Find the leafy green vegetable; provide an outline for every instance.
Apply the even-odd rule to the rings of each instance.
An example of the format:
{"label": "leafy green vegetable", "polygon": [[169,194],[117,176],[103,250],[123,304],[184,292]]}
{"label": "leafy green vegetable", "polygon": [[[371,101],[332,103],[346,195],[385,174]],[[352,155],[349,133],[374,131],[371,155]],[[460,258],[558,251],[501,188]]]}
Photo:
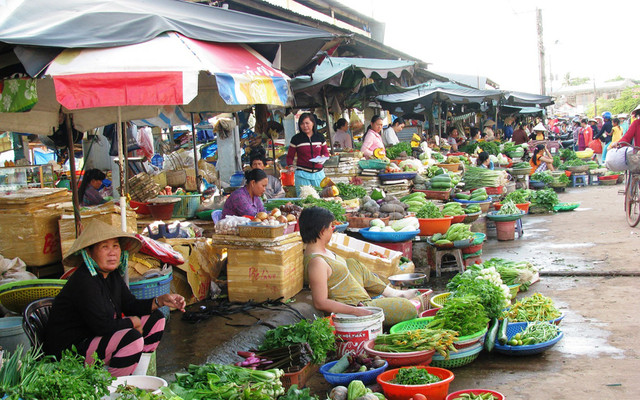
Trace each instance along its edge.
{"label": "leafy green vegetable", "polygon": [[500,209],[496,214],[499,215],[513,215],[520,214],[521,210],[517,208],[516,204],[512,201],[506,201],[502,203],[502,207]]}
{"label": "leafy green vegetable", "polygon": [[466,336],[480,331],[486,328],[489,321],[484,309],[477,296],[470,295],[466,296],[448,299],[440,310],[439,309],[434,318],[427,326],[429,328],[435,328],[452,330],[458,332],[460,336]]}
{"label": "leafy green vegetable", "polygon": [[366,189],[360,186],[343,183],[337,183],[336,185],[340,193],[339,196],[344,200],[349,200],[357,198],[362,198],[367,195]]}
{"label": "leafy green vegetable", "polygon": [[479,142],[472,142],[474,143],[469,143],[464,145],[459,148],[459,151],[462,152],[469,154],[474,154],[477,148],[478,148]]}
{"label": "leafy green vegetable", "polygon": [[392,146],[386,149],[386,156],[390,159],[397,159],[397,157],[401,154],[399,153],[405,152],[407,156],[411,156],[412,152],[412,150],[411,146],[409,142],[401,142],[397,144]]}
{"label": "leafy green vegetable", "polygon": [[573,150],[569,148],[565,148],[560,151],[560,158],[566,161],[576,159],[578,158],[576,154]]}
{"label": "leafy green vegetable", "polygon": [[564,174],[561,174],[563,175],[559,175],[556,179],[556,182],[568,184],[570,183],[570,181],[569,177]]}
{"label": "leafy green vegetable", "polygon": [[442,218],[443,215],[439,208],[433,202],[429,201],[419,209],[416,213],[416,218]]}
{"label": "leafy green vegetable", "polygon": [[429,373],[426,369],[413,367],[409,367],[407,368],[401,368],[394,379],[393,383],[401,385],[422,385],[435,383],[441,381],[441,378],[435,375]]}
{"label": "leafy green vegetable", "polygon": [[329,352],[335,350],[335,345],[334,328],[331,326],[326,318],[320,318],[310,323],[305,319],[293,325],[282,325],[274,329],[267,331],[264,342],[260,345],[260,350],[268,350],[298,343],[308,343],[313,352],[312,361],[317,364],[322,364],[326,358]]}
{"label": "leafy green vegetable", "polygon": [[584,166],[588,164],[584,161],[578,158],[575,158],[565,161],[565,164],[564,162],[565,167],[573,167]]}
{"label": "leafy green vegetable", "polygon": [[523,204],[528,202],[530,198],[531,194],[532,191],[528,189],[518,189],[506,195],[503,201],[503,202],[510,201],[514,202],[516,204]]}
{"label": "leafy green vegetable", "polygon": [[282,370],[276,369],[264,371],[251,369],[229,365],[224,365],[211,363],[200,366],[196,365],[190,365],[185,373],[175,373],[175,382],[171,384],[170,389],[173,394],[189,400],[225,399],[270,400],[284,393],[280,378],[284,374]]}
{"label": "leafy green vegetable", "polygon": [[317,400],[318,397],[310,394],[310,388],[298,389],[298,385],[294,384],[289,389],[286,394],[280,397],[279,400]]}
{"label": "leafy green vegetable", "polygon": [[[496,318],[500,316],[504,307],[507,302],[507,295],[500,286],[490,280],[480,276],[484,267],[477,265],[473,265],[463,273],[460,273],[453,277],[451,281],[447,284],[447,289],[452,292],[449,299],[471,295],[477,296],[489,318]],[[506,288],[507,293],[509,288]]]}
{"label": "leafy green vegetable", "polygon": [[288,200],[276,200],[270,201],[265,204],[265,209],[268,211],[290,203],[306,208],[316,206],[325,208],[332,212],[336,220],[342,222],[346,221],[346,211],[339,202],[320,199],[317,199],[312,196],[308,196],[304,199],[292,201]]}
{"label": "leafy green vegetable", "polygon": [[553,166],[556,170],[559,169],[562,164],[563,164],[561,159],[560,156],[556,155],[557,156],[553,156]]}
{"label": "leafy green vegetable", "polygon": [[490,141],[487,141],[483,142],[479,142],[478,146],[484,151],[491,155],[496,155],[500,154],[500,145],[496,142]]}
{"label": "leafy green vegetable", "polygon": [[540,181],[546,184],[552,183],[554,180],[553,176],[547,171],[542,171],[544,172],[537,172],[533,174],[532,173],[531,179],[536,181]]}
{"label": "leafy green vegetable", "polygon": [[545,189],[533,192],[531,198],[532,206],[540,207],[549,211],[553,211],[554,207],[559,201],[558,197],[554,190],[550,188]]}

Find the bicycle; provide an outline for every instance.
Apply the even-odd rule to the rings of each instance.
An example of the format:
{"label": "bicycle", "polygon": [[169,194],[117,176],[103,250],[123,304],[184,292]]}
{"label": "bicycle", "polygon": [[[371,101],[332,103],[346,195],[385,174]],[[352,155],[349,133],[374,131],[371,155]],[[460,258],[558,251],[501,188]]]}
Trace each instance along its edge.
{"label": "bicycle", "polygon": [[640,222],[640,147],[633,146],[627,143],[626,144],[633,149],[633,153],[629,156],[627,160],[629,168],[625,172],[625,199],[624,208],[627,221],[630,227],[636,227]]}

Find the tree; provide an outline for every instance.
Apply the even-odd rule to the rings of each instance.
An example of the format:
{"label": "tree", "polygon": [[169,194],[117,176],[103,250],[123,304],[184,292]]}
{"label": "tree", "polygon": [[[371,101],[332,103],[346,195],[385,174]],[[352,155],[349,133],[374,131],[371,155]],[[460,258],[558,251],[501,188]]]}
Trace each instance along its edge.
{"label": "tree", "polygon": [[619,81],[623,81],[626,79],[619,75],[614,78],[604,81],[607,82],[612,82]]}
{"label": "tree", "polygon": [[[613,114],[630,113],[640,102],[640,85],[635,86],[624,89],[619,97],[615,99],[605,99],[601,98],[597,99],[597,106],[598,110],[609,111]],[[589,117],[594,117],[594,109],[592,104],[586,112]]]}
{"label": "tree", "polygon": [[570,72],[567,72],[564,77],[563,84],[566,86],[578,86],[586,83],[590,81],[590,79],[586,77],[580,77],[572,78],[570,74]]}

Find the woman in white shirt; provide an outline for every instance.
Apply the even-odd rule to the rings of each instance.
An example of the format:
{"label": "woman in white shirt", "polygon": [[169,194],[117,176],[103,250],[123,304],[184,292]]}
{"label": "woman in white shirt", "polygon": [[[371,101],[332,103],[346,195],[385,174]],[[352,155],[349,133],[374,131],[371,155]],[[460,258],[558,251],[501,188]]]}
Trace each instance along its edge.
{"label": "woman in white shirt", "polygon": [[340,118],[334,125],[334,129],[335,133],[333,139],[333,143],[335,147],[339,147],[342,149],[353,149],[352,139],[351,135],[347,131],[348,127],[348,123],[345,118]]}
{"label": "woman in white shirt", "polygon": [[383,131],[382,138],[385,148],[399,143],[399,140],[397,136],[397,133],[404,129],[405,125],[405,121],[400,116],[393,121],[391,125]]}

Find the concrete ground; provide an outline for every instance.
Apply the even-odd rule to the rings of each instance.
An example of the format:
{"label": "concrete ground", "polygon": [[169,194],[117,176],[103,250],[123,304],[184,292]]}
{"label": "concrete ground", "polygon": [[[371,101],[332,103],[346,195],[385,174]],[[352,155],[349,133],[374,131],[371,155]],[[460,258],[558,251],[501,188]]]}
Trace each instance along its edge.
{"label": "concrete ground", "polygon": [[[553,299],[566,316],[561,325],[566,337],[553,348],[543,354],[525,357],[512,357],[483,353],[474,363],[453,370],[455,378],[450,387],[450,391],[468,388],[488,388],[504,393],[507,398],[520,400],[589,398],[594,399],[640,399],[639,351],[635,347],[639,337],[637,314],[640,309],[637,286],[640,279],[640,228],[628,228],[623,211],[623,196],[618,194],[622,185],[569,189],[558,196],[562,202],[581,202],[581,207],[576,211],[551,215],[527,215],[524,220],[524,236],[514,241],[500,242],[490,236],[484,247],[483,258],[497,257],[530,260],[540,266],[542,279],[519,297],[538,292]],[[190,363],[239,361],[234,351],[257,347],[268,327],[254,324],[258,319],[276,325],[294,323],[298,318],[289,311],[251,311],[252,316],[235,314],[230,321],[218,316],[195,325],[181,321],[179,313],[173,313],[158,352],[158,374],[173,381],[173,374]],[[302,291],[292,305],[309,318],[314,312],[308,291]],[[316,394],[322,395],[331,389],[319,373],[308,384]],[[453,272],[434,279],[428,284],[440,293]],[[225,324],[244,324],[252,327],[232,327]]]}

